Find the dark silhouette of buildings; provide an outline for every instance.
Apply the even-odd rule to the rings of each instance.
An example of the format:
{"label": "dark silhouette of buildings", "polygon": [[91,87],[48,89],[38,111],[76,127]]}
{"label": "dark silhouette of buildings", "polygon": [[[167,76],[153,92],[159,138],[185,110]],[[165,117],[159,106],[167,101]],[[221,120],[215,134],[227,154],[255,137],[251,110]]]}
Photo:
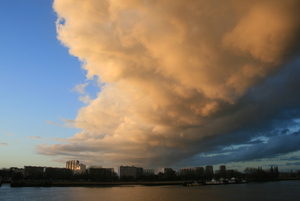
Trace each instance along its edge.
{"label": "dark silhouette of buildings", "polygon": [[117,180],[117,174],[115,172],[113,168],[103,168],[100,166],[90,166],[88,169],[88,174],[90,181],[113,181]]}
{"label": "dark silhouette of buildings", "polygon": [[25,166],[22,168],[13,167],[9,169],[4,169],[0,170],[0,178],[5,181],[16,181],[24,179],[29,181],[36,180],[48,180],[53,181],[57,180],[80,181],[101,181],[105,182],[121,180],[122,181],[172,181],[179,180],[188,181],[186,180],[217,181],[230,182],[234,181],[238,182],[244,179],[251,180],[273,180],[277,178],[300,177],[300,169],[296,172],[279,172],[278,167],[271,167],[268,169],[262,169],[261,167],[255,168],[245,168],[244,173],[231,169],[227,170],[225,165],[221,165],[214,175],[213,166],[209,165],[204,168],[202,167],[187,167],[179,169],[177,172],[171,168],[163,168],[163,171],[156,174],[154,169],[145,169],[141,167],[129,166],[119,166],[119,177],[113,168],[104,168],[100,166],[90,166],[86,172],[86,167],[77,160],[75,160],[66,162],[66,168],[47,167],[37,166]]}
{"label": "dark silhouette of buildings", "polygon": [[202,167],[184,167],[186,168],[181,168],[177,173],[180,177],[183,180],[187,180],[198,179],[198,180],[204,177],[204,168]]}
{"label": "dark silhouette of buildings", "polygon": [[139,167],[131,166],[120,166],[119,170],[120,180],[129,181],[133,181],[139,179],[143,174],[143,168]]}
{"label": "dark silhouette of buildings", "polygon": [[24,166],[24,178],[27,180],[46,180],[44,179],[50,180],[69,179],[70,179],[72,175],[72,171],[70,169],[64,168],[49,167],[35,166]]}

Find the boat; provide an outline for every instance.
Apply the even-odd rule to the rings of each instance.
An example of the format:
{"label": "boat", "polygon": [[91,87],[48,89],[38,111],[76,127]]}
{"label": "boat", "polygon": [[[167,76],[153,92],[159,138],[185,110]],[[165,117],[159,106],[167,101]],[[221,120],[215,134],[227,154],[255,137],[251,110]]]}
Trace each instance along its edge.
{"label": "boat", "polygon": [[203,184],[201,182],[193,181],[185,181],[184,183],[183,181],[183,186],[200,186]]}

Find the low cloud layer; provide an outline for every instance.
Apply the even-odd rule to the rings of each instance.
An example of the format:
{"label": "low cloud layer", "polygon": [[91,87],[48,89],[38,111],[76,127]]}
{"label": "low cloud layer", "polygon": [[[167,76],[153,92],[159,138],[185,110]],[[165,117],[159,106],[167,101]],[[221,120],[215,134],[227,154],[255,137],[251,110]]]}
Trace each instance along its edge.
{"label": "low cloud layer", "polygon": [[[37,147],[37,153],[77,158],[87,162],[96,161],[102,164],[112,165],[131,164],[146,166],[163,166],[177,164],[183,161],[193,161],[194,165],[198,165],[195,159],[205,153],[221,152],[226,147],[243,144],[249,145],[247,150],[233,152],[226,162],[251,160],[262,157],[271,157],[277,154],[296,151],[300,148],[294,146],[290,149],[283,148],[281,142],[293,140],[299,141],[299,136],[286,132],[281,135],[275,134],[279,129],[283,130],[298,125],[295,119],[299,118],[300,93],[298,89],[300,72],[298,59],[299,53],[300,17],[299,12],[300,2],[292,0],[237,1],[233,0],[223,1],[201,1],[197,0],[181,1],[162,0],[158,1],[131,0],[127,1],[109,0],[95,0],[77,1],[69,0],[55,0],[53,6],[58,16],[57,25],[58,39],[68,48],[70,53],[80,59],[89,79],[97,79],[101,90],[95,99],[86,101],[87,105],[79,110],[75,125],[81,132],[68,139],[66,144],[42,145]],[[250,143],[254,138],[265,136],[270,140],[266,143]],[[209,164],[215,164],[226,161],[216,158]],[[85,85],[79,85],[76,90],[83,92]]]}

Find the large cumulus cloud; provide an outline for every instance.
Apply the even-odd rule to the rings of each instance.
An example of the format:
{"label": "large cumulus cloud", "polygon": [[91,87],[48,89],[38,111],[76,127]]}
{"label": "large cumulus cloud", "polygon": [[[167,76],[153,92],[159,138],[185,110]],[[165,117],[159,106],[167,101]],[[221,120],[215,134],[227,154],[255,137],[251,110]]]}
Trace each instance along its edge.
{"label": "large cumulus cloud", "polygon": [[300,1],[289,0],[239,1],[232,0],[224,1],[205,1],[193,0],[183,1],[161,0],[157,1],[133,0],[124,1],[116,0],[88,0],[84,1],[64,0],[55,0],[53,6],[58,16],[57,25],[58,39],[68,48],[71,54],[79,58],[82,62],[88,78],[97,80],[101,89],[96,98],[89,101],[87,106],[80,109],[74,125],[82,130],[73,137],[69,138],[67,144],[43,145],[37,147],[38,152],[44,154],[73,156],[78,158],[110,164],[122,164],[127,163],[147,166],[170,165],[199,154],[232,144],[245,143],[263,133],[265,134],[275,129],[274,121],[283,119],[285,129],[294,123],[293,119],[299,118],[298,103],[300,98],[297,89],[299,83],[295,77],[299,75],[297,58],[299,51],[300,18],[299,14]]}

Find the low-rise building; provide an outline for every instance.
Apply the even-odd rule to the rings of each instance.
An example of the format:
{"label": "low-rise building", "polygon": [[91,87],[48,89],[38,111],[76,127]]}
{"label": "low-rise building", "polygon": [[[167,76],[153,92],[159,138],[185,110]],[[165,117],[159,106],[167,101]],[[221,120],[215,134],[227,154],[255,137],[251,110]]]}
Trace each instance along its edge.
{"label": "low-rise building", "polygon": [[153,169],[143,169],[143,175],[147,176],[154,175],[155,175],[155,170]]}
{"label": "low-rise building", "polygon": [[44,179],[49,180],[61,180],[70,179],[72,175],[72,170],[66,168],[52,167],[33,166],[24,166],[24,171],[25,179],[34,180],[39,180]]}
{"label": "low-rise building", "polygon": [[204,168],[202,167],[184,167],[186,168],[181,168],[177,173],[181,178],[182,179],[186,180],[195,179],[199,179],[204,176]]}
{"label": "low-rise building", "polygon": [[141,175],[142,177],[143,172],[143,168],[139,167],[131,166],[120,166],[119,171],[120,179],[123,180],[135,180],[139,178]]}
{"label": "low-rise building", "polygon": [[91,181],[111,181],[116,180],[117,177],[115,172],[114,169],[115,168],[103,168],[100,166],[90,166],[88,169],[88,171],[89,177]]}
{"label": "low-rise building", "polygon": [[35,180],[39,180],[43,178],[43,175],[46,169],[46,167],[36,166],[24,166],[25,177],[26,179]]}

